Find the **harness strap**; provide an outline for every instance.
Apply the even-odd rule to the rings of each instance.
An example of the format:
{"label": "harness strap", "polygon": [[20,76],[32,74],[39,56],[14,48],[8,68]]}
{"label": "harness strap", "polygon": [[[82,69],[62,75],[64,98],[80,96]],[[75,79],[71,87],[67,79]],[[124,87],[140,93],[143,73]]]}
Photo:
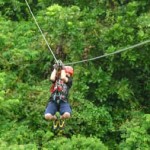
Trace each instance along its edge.
{"label": "harness strap", "polygon": [[53,101],[54,101],[58,104],[60,104],[60,101],[68,102],[67,101],[66,97],[67,99],[66,94],[63,90],[64,90],[64,85],[63,81],[62,81],[59,79],[57,80],[56,81],[52,86],[50,90],[51,94],[52,92],[52,97]]}

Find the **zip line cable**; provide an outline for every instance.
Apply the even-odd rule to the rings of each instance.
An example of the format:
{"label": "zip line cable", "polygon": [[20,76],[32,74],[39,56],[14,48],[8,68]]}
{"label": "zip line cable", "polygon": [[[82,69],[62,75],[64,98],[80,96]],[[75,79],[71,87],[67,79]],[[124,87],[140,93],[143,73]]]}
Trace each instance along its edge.
{"label": "zip line cable", "polygon": [[28,7],[29,11],[31,14],[37,26],[43,37],[43,38],[45,41],[48,47],[54,58],[57,63],[58,61],[55,56],[51,48],[48,43],[48,42],[45,37],[36,19],[34,16],[34,15],[27,1],[28,0],[25,0],[26,3]]}
{"label": "zip line cable", "polygon": [[88,59],[85,59],[83,60],[70,63],[65,63],[65,65],[70,65],[77,64],[85,62],[94,60],[109,56],[119,53],[123,52],[124,51],[135,48],[150,42],[150,40],[145,40],[147,41],[144,41],[140,43],[127,47],[116,51],[108,54],[106,54],[92,58]]}

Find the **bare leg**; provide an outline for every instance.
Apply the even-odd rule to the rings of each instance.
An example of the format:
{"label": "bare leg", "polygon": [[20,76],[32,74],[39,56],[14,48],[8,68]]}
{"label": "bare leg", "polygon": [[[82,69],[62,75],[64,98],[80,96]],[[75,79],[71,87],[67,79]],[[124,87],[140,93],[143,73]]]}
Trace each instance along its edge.
{"label": "bare leg", "polygon": [[48,120],[57,120],[57,117],[56,116],[49,113],[45,114],[45,119]]}
{"label": "bare leg", "polygon": [[71,116],[69,112],[65,112],[60,118],[61,119],[67,119],[71,117],[69,116]]}

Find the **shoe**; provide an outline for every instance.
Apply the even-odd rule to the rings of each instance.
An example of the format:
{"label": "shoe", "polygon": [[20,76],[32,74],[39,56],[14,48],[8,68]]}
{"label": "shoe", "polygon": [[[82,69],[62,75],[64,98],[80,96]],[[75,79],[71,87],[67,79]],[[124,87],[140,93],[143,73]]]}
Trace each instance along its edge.
{"label": "shoe", "polygon": [[65,121],[63,120],[59,120],[59,129],[62,130],[63,130],[65,125]]}
{"label": "shoe", "polygon": [[59,120],[57,119],[53,121],[53,129],[54,131],[58,129],[59,127]]}

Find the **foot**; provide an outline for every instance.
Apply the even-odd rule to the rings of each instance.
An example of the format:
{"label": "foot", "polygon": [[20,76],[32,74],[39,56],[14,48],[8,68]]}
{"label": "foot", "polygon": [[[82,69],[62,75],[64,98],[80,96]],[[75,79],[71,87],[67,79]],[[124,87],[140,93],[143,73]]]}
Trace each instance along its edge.
{"label": "foot", "polygon": [[62,130],[63,130],[65,125],[65,121],[60,119],[59,122],[59,129]]}
{"label": "foot", "polygon": [[57,119],[53,121],[53,130],[56,131],[59,127],[59,120]]}

